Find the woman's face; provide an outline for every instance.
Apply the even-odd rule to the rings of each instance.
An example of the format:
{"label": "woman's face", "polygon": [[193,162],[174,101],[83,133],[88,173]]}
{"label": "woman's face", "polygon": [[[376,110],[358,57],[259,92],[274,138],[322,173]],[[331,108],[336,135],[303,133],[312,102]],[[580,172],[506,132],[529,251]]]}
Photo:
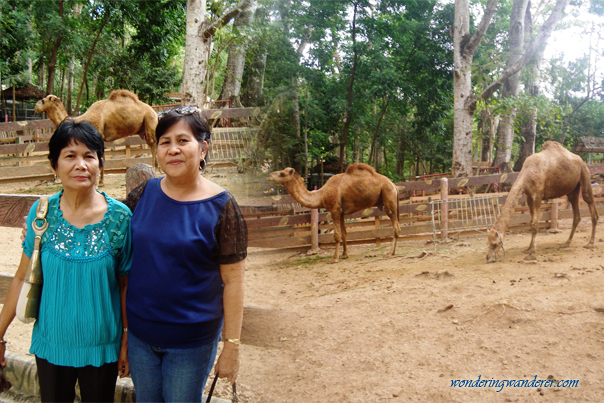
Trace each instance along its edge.
{"label": "woman's face", "polygon": [[157,153],[158,159],[161,167],[166,176],[174,178],[185,177],[199,174],[200,162],[204,159],[207,148],[207,142],[199,143],[184,120],[180,120],[168,129],[160,138],[158,142]]}
{"label": "woman's face", "polygon": [[71,141],[66,147],[61,150],[54,173],[60,178],[64,188],[76,190],[84,190],[96,186],[96,182],[100,171],[100,166],[97,154],[89,149],[85,144],[75,141]]}

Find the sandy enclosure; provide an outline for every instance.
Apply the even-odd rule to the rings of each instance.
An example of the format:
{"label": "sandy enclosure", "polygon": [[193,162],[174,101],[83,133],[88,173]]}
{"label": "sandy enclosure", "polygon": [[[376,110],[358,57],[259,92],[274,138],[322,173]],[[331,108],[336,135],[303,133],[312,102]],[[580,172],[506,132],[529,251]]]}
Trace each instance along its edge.
{"label": "sandy enclosure", "polygon": [[[370,245],[350,247],[350,259],[329,265],[334,249],[326,249],[316,256],[290,251],[273,251],[251,248],[247,263],[245,315],[241,350],[242,366],[238,382],[240,402],[407,402],[430,401],[465,402],[547,402],[604,401],[604,385],[601,380],[604,364],[604,241],[604,228],[598,227],[595,249],[585,249],[590,231],[590,220],[584,216],[571,248],[559,249],[570,233],[570,220],[561,221],[561,233],[539,232],[537,240],[537,261],[525,261],[523,252],[531,239],[527,231],[507,234],[506,261],[486,265],[486,235],[468,236],[440,246],[418,241],[399,243],[395,258],[383,258],[391,245],[385,242],[380,249]],[[483,380],[579,380],[577,387],[503,387],[450,387],[454,380],[478,380]],[[18,229],[0,228],[0,271],[11,274],[15,269],[21,253]],[[27,353],[31,326],[14,322],[7,335],[9,350]],[[240,200],[245,200],[244,186],[261,192],[263,184],[229,174],[213,180],[232,180],[223,184]],[[222,380],[219,384],[219,396],[228,397],[227,387]]]}

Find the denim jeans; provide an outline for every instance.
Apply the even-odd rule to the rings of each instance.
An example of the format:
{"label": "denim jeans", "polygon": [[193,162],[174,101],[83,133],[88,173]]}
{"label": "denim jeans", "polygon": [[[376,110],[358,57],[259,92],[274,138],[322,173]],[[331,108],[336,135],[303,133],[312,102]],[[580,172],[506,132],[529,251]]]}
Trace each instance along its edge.
{"label": "denim jeans", "polygon": [[136,401],[141,402],[201,402],[203,390],[209,374],[213,367],[217,352],[217,348],[220,337],[208,344],[199,347],[182,349],[172,348],[161,348],[152,346],[138,339],[129,332],[128,339],[128,356],[130,369],[136,395]]}

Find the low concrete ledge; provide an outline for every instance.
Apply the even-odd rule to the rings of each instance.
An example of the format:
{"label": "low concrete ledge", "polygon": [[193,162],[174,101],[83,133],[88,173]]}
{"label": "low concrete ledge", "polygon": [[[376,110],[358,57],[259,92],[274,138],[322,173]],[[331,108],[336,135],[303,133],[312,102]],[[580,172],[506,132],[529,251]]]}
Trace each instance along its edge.
{"label": "low concrete ledge", "polygon": [[37,396],[39,395],[39,387],[35,357],[26,355],[14,353],[7,351],[5,352],[6,365],[4,373],[12,383],[11,391],[22,395]]}
{"label": "low concrete ledge", "polygon": [[[40,401],[38,375],[35,360],[33,356],[6,351],[5,356],[7,362],[4,373],[12,383],[12,387],[7,394],[0,394],[0,402],[6,401]],[[131,378],[117,379],[114,401],[120,403],[130,403],[136,401],[133,385]],[[219,398],[213,397],[211,402],[220,403],[229,403],[228,401]],[[9,400],[4,399],[9,395],[14,397]],[[208,396],[204,396],[204,403]]]}

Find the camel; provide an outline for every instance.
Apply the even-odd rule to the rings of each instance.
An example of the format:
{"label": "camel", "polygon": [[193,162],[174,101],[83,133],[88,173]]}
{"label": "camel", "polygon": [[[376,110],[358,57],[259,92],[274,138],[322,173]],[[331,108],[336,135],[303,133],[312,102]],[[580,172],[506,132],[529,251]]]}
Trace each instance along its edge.
{"label": "camel", "polygon": [[366,164],[356,163],[348,166],[345,173],[332,176],[320,189],[313,191],[308,191],[305,187],[303,179],[293,168],[287,168],[281,171],[272,172],[269,176],[268,181],[283,185],[291,196],[302,205],[312,209],[324,208],[331,214],[334,230],[334,237],[336,242],[335,253],[332,263],[339,262],[339,244],[343,242],[343,259],[348,257],[346,240],[345,215],[354,213],[377,205],[386,212],[390,219],[394,230],[394,238],[391,250],[387,255],[392,256],[395,252],[397,240],[401,233],[399,221],[398,189],[388,178],[376,172],[374,168]]}
{"label": "camel", "polygon": [[585,248],[593,247],[598,216],[591,187],[590,172],[584,161],[578,156],[565,149],[560,143],[553,141],[546,141],[541,151],[528,157],[510,191],[506,202],[502,209],[502,213],[488,233],[488,240],[487,263],[495,262],[500,249],[504,251],[503,246],[505,233],[520,197],[525,193],[531,216],[531,228],[532,236],[530,246],[523,252],[528,253],[527,260],[535,260],[536,249],[535,240],[538,230],[541,201],[559,198],[566,195],[573,208],[573,221],[571,233],[563,247],[569,247],[577,227],[581,219],[579,209],[579,197],[581,193],[584,201],[588,204],[592,221],[592,228],[591,237]]}
{"label": "camel", "polygon": [[[120,89],[112,91],[107,100],[95,101],[83,115],[74,118],[75,122],[88,121],[100,131],[105,141],[109,142],[132,135],[137,134],[149,145],[152,155],[153,166],[157,167],[155,130],[158,122],[157,113],[147,104],[139,100],[137,95],[127,90]],[[54,95],[49,95],[36,103],[35,112],[40,113],[45,111],[50,119],[57,127],[68,115],[60,99]],[[101,169],[100,185],[103,184],[104,173]]]}

